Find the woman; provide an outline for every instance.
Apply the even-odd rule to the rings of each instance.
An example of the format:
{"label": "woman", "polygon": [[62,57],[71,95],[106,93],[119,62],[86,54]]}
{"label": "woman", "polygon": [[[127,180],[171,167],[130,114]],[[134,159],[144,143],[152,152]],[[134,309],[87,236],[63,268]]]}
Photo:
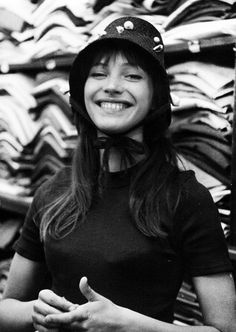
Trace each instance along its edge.
{"label": "woman", "polygon": [[[213,331],[236,331],[235,291],[227,249],[216,208],[207,190],[197,182],[193,172],[178,170],[176,155],[166,134],[170,121],[170,97],[167,75],[164,65],[163,43],[160,34],[150,23],[136,17],[122,17],[112,22],[100,37],[89,44],[79,53],[73,64],[70,75],[70,85],[71,103],[79,136],[78,144],[74,155],[72,167],[63,169],[39,188],[27,216],[22,234],[15,247],[16,251],[12,264],[4,299],[0,306],[0,331],[69,331],[168,331]],[[173,324],[173,311],[175,300],[185,274],[191,275],[203,312],[205,325],[200,327],[181,327]]]}

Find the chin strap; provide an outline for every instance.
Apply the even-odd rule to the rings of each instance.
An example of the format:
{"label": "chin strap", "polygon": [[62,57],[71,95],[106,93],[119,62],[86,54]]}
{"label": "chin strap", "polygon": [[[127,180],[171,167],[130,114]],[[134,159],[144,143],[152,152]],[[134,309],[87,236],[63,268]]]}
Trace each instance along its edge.
{"label": "chin strap", "polygon": [[94,140],[94,147],[100,149],[104,149],[102,164],[104,170],[109,171],[109,159],[111,151],[114,147],[120,154],[121,158],[120,164],[120,168],[124,167],[125,170],[127,170],[128,166],[134,164],[135,160],[135,155],[143,155],[147,153],[147,148],[145,144],[137,141],[126,136],[120,135],[107,136],[107,137],[103,136],[99,137]]}

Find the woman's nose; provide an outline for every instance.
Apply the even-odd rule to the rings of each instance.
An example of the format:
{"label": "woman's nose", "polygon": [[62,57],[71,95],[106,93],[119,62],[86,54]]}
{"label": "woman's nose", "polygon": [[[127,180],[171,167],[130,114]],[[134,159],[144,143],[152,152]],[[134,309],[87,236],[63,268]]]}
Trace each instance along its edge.
{"label": "woman's nose", "polygon": [[107,93],[122,93],[123,89],[122,85],[121,80],[119,77],[115,77],[109,76],[109,78],[108,76],[104,85],[104,91]]}

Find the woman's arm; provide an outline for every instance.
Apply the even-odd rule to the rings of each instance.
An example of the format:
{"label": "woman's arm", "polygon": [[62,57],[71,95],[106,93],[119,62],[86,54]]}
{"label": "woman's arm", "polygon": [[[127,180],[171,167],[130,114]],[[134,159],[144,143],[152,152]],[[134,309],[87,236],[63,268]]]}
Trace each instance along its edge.
{"label": "woman's arm", "polygon": [[45,319],[47,323],[65,324],[78,329],[84,329],[89,332],[97,331],[110,332],[178,332],[236,332],[236,304],[234,284],[232,278],[227,274],[221,274],[194,278],[194,284],[196,288],[205,319],[205,326],[179,326],[159,321],[122,307],[116,305],[93,290],[88,286],[86,278],[82,278],[80,284],[80,289],[84,296],[87,298],[88,302],[66,313],[48,315]]}
{"label": "woman's arm", "polygon": [[26,302],[22,302],[18,300],[14,299],[5,299],[0,302],[0,328],[1,332],[31,332],[35,330],[32,323],[33,301]]}
{"label": "woman's arm", "polygon": [[7,286],[3,295],[3,299],[0,303],[0,332],[31,332],[36,330],[46,332],[58,332],[59,328],[58,324],[47,324],[44,320],[45,315],[54,313],[58,314],[69,310],[69,309],[73,304],[64,298],[57,295],[49,289],[44,289],[50,286],[47,270],[45,264],[33,261],[25,258],[18,254],[15,254],[11,266],[8,279]]}
{"label": "woman's arm", "polygon": [[0,303],[0,332],[15,332],[13,331],[21,332],[34,331],[32,322],[32,318],[34,299],[37,299],[39,290],[43,288],[47,279],[47,271],[44,264],[27,259],[18,254],[15,254],[10,269],[6,288],[3,295],[3,299]]}
{"label": "woman's arm", "polygon": [[230,273],[224,273],[220,274],[216,274],[198,277],[193,278],[193,282],[198,296],[204,319],[206,325],[214,326],[223,332],[232,332],[236,331],[236,303],[235,286],[233,278]]}
{"label": "woman's arm", "polygon": [[[235,286],[233,278],[230,273],[221,273],[223,274],[218,274],[196,277],[193,278],[194,287],[197,293],[204,319],[205,326],[188,326],[190,327],[176,326],[160,322],[159,321],[153,322],[153,328],[150,324],[150,329],[141,329],[145,332],[160,332],[158,331],[167,332],[217,332],[236,332],[236,301]],[[144,317],[140,317],[140,326],[145,326],[145,319],[147,323],[146,326],[149,326],[148,319]]]}

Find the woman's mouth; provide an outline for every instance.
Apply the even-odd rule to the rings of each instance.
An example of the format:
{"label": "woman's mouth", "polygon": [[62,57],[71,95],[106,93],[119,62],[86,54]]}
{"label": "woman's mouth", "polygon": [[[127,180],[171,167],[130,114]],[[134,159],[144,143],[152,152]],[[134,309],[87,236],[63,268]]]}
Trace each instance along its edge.
{"label": "woman's mouth", "polygon": [[99,103],[99,106],[103,109],[107,111],[122,111],[128,107],[129,106],[128,103],[114,102],[108,102],[107,101]]}

